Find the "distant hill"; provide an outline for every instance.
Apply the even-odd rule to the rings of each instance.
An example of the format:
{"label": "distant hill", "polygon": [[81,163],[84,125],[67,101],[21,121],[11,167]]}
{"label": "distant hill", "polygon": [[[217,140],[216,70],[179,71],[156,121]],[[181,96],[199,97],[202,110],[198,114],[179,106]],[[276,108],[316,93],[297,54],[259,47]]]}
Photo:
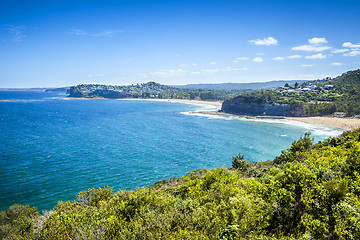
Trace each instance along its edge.
{"label": "distant hill", "polygon": [[294,85],[296,82],[300,84],[301,83],[307,82],[307,80],[281,80],[277,81],[262,82],[244,83],[231,83],[209,84],[199,84],[177,85],[171,85],[174,87],[183,89],[187,88],[200,89],[206,89],[223,90],[227,90],[246,89],[251,89],[255,90],[257,89],[274,88],[282,86],[286,84],[287,83],[290,85]]}
{"label": "distant hill", "polygon": [[228,113],[251,115],[289,116],[316,116],[329,115],[339,111],[343,115],[352,116],[360,114],[360,68],[359,70],[349,71],[335,78],[328,78],[321,80],[310,81],[305,83],[300,86],[292,86],[276,89],[272,91],[260,91],[241,95],[229,100],[224,101],[222,107],[222,111]]}

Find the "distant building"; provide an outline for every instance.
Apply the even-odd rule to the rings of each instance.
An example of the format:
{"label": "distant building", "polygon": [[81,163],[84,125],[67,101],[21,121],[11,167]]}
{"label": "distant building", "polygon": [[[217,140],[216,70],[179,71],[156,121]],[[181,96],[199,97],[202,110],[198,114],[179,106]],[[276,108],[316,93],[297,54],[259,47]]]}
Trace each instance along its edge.
{"label": "distant building", "polygon": [[333,117],[343,118],[346,117],[347,114],[344,112],[334,112],[333,115]]}
{"label": "distant building", "polygon": [[321,88],[324,90],[333,90],[334,88],[334,86],[332,85],[325,85],[325,86]]}

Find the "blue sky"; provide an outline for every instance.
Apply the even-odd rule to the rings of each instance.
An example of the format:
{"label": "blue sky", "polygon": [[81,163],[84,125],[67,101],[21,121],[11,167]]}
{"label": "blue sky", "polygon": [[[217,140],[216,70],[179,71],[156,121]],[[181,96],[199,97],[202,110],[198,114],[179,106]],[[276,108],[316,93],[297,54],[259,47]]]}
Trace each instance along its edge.
{"label": "blue sky", "polygon": [[347,71],[360,68],[360,1],[348,0],[299,0],[243,1],[221,0],[142,1],[138,0],[120,1],[92,0],[82,1],[54,0],[50,1],[22,0],[0,0],[0,87],[53,87],[68,86],[83,83],[96,83],[124,85],[152,81],[167,84],[212,83],[235,82],[256,82],[276,80],[319,79],[329,76],[333,77]]}

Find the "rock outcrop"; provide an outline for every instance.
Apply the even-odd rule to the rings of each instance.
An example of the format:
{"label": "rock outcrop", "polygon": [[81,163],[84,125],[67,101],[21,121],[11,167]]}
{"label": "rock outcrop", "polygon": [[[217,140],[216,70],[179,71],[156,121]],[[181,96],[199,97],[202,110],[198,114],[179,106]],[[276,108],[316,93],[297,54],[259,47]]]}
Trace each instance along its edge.
{"label": "rock outcrop", "polygon": [[302,116],[300,109],[294,108],[289,104],[283,104],[275,103],[267,104],[269,103],[246,102],[242,97],[238,97],[233,99],[224,101],[222,105],[221,111],[227,113],[237,114],[242,115],[256,115],[279,116]]}

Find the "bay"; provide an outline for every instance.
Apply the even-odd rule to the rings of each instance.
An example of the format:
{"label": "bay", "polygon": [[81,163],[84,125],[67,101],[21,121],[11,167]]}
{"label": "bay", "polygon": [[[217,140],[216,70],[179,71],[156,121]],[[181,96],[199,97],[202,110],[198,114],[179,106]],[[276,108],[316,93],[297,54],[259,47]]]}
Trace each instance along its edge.
{"label": "bay", "polygon": [[307,131],[311,131],[316,141],[340,134],[343,130],[315,125],[279,120],[249,120],[241,118],[209,116],[191,113],[195,111],[215,108],[211,106],[167,102],[102,100],[71,100],[63,99],[64,93],[50,93],[31,91],[0,91],[0,104],[0,153],[0,209],[3,210],[16,203],[34,206],[41,210],[53,208],[59,200],[75,200],[76,193],[92,188],[111,186],[116,192],[120,189],[130,190],[149,185],[163,179],[182,176],[193,170],[206,168],[211,169],[223,166],[230,168],[232,157],[240,152],[250,161],[263,161],[272,159]]}

